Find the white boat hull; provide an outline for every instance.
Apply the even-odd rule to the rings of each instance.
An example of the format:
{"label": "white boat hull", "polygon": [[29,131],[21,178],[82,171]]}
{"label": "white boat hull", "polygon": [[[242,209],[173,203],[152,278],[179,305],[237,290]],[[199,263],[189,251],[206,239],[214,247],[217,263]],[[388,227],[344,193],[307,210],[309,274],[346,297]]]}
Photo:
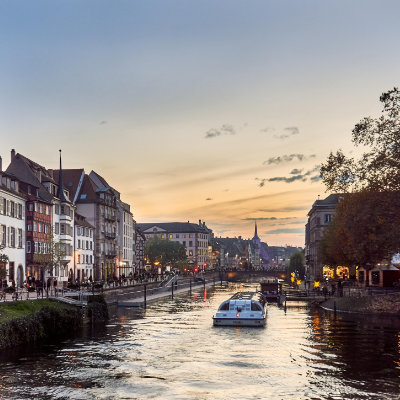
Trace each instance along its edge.
{"label": "white boat hull", "polygon": [[243,318],[222,318],[214,317],[213,320],[213,325],[216,326],[242,326],[261,327],[265,326],[265,318],[256,319],[254,318],[249,319]]}

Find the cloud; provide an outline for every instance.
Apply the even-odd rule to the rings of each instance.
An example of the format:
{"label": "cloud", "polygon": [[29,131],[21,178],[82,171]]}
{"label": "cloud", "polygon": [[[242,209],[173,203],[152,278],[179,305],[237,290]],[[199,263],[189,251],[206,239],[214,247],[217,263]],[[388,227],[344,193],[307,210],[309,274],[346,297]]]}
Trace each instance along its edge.
{"label": "cloud", "polygon": [[308,204],[303,204],[305,205],[293,206],[279,206],[279,208],[273,208],[259,209],[255,211],[261,212],[265,212],[269,213],[274,212],[287,212],[300,211],[304,211],[310,208],[310,205]]}
{"label": "cloud", "polygon": [[236,134],[236,132],[233,126],[228,124],[223,124],[222,127],[218,129],[214,128],[211,129],[206,132],[205,137],[206,138],[214,138],[223,135],[232,135]]}
{"label": "cloud", "polygon": [[300,132],[298,128],[298,127],[293,126],[295,127],[287,127],[283,129],[284,133],[283,133],[279,135],[274,135],[274,138],[283,139],[285,139],[291,137],[291,136],[299,134]]}
{"label": "cloud", "polygon": [[275,229],[264,232],[267,234],[286,234],[290,233],[299,234],[303,233],[304,235],[304,229],[298,228],[281,228],[279,229]]}
{"label": "cloud", "polygon": [[211,201],[213,199],[211,198],[206,198],[206,201]]}
{"label": "cloud", "polygon": [[[321,166],[317,165],[312,169],[307,171],[303,174],[299,173],[303,170],[294,169],[289,173],[292,174],[296,173],[296,175],[292,175],[288,177],[283,176],[268,178],[255,178],[255,180],[259,181],[258,187],[262,187],[264,186],[266,182],[280,182],[291,183],[296,181],[300,181],[304,182],[307,181],[308,177],[318,171],[319,171],[320,167]],[[317,177],[318,176],[314,176],[308,180],[312,181],[310,182],[315,182],[318,180]]]}
{"label": "cloud", "polygon": [[321,180],[322,179],[320,175],[316,175],[310,178],[310,182],[317,182]]}
{"label": "cloud", "polygon": [[302,173],[303,169],[299,170],[301,169],[293,169],[290,173],[291,175],[295,175],[300,174]]}
{"label": "cloud", "polygon": [[100,121],[99,125],[103,125],[109,123],[107,121],[103,120],[104,121]]}
{"label": "cloud", "polygon": [[271,133],[271,132],[275,132],[276,130],[275,128],[271,127],[267,127],[262,129],[261,128],[260,132]]}
{"label": "cloud", "polygon": [[275,157],[272,157],[267,160],[263,162],[264,165],[279,164],[287,162],[290,162],[297,159],[299,161],[304,161],[316,157],[315,153],[308,156],[307,156],[303,154],[292,154],[288,155],[284,155]]}

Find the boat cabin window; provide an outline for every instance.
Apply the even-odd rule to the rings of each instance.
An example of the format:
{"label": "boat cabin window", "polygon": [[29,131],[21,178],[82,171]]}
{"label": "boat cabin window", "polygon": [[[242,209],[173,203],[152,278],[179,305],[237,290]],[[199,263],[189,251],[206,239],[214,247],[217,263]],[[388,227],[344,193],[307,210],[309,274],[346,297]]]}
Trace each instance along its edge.
{"label": "boat cabin window", "polygon": [[220,307],[219,310],[223,311],[224,310],[229,310],[229,302],[227,302],[223,303]]}
{"label": "boat cabin window", "polygon": [[254,302],[252,302],[251,305],[251,310],[254,311],[262,311],[262,309],[260,305]]}

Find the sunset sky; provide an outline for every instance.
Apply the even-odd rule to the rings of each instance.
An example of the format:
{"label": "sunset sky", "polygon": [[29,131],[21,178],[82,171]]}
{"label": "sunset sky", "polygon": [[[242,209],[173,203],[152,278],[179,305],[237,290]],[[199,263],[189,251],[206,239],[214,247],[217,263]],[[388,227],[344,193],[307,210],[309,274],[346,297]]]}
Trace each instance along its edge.
{"label": "sunset sky", "polygon": [[123,201],[130,203],[136,222],[203,221],[218,235],[252,237],[256,219],[260,238],[271,245],[304,245],[304,225],[313,202],[328,195],[318,177],[318,165],[327,158],[330,151],[342,148],[346,153],[352,150],[351,129],[364,116],[380,116],[379,94],[399,85],[400,63],[399,41],[400,37],[400,2],[380,0],[313,1],[159,0],[47,0],[0,0],[0,151],[4,168],[9,164],[11,148],[48,168],[57,168],[58,149],[63,149],[63,167],[96,171],[121,193]]}

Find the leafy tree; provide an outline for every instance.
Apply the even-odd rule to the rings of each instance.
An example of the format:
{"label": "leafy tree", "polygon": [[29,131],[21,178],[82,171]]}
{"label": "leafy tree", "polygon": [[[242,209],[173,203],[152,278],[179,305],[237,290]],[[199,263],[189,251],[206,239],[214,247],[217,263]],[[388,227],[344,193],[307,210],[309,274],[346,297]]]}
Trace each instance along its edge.
{"label": "leafy tree", "polygon": [[330,191],[343,192],[359,191],[365,189],[376,191],[391,191],[400,190],[400,93],[397,87],[379,96],[383,106],[382,115],[378,118],[366,117],[356,124],[352,132],[352,141],[357,146],[363,145],[366,150],[359,159],[348,157],[340,150],[330,154],[325,164],[322,164],[320,172],[323,181]]}
{"label": "leafy tree", "polygon": [[290,258],[290,263],[288,268],[288,272],[290,273],[298,271],[297,272],[300,277],[303,277],[305,273],[305,267],[304,256],[303,252],[295,252]]}
{"label": "leafy tree", "polygon": [[346,194],[336,207],[336,213],[331,223],[325,230],[318,250],[321,261],[331,266],[344,265],[350,266],[375,264],[385,260],[390,260],[393,254],[400,250],[400,217],[396,211],[400,206],[400,194],[396,192],[374,192],[365,190],[358,193]]}
{"label": "leafy tree", "polygon": [[64,244],[59,241],[55,240],[54,234],[52,228],[51,230],[46,245],[47,246],[46,251],[44,265],[50,276],[54,276],[54,268],[57,266],[61,266],[63,260],[64,260],[66,253],[65,249]]}
{"label": "leafy tree", "polygon": [[152,264],[158,261],[162,265],[173,264],[178,261],[186,260],[186,249],[183,245],[178,242],[171,241],[167,240],[163,240],[157,237],[146,240],[145,249],[145,256],[149,261]]}
{"label": "leafy tree", "polygon": [[0,278],[3,279],[6,277],[6,264],[8,263],[9,259],[9,258],[5,253],[4,255],[3,250],[5,246],[1,245],[0,246]]}

